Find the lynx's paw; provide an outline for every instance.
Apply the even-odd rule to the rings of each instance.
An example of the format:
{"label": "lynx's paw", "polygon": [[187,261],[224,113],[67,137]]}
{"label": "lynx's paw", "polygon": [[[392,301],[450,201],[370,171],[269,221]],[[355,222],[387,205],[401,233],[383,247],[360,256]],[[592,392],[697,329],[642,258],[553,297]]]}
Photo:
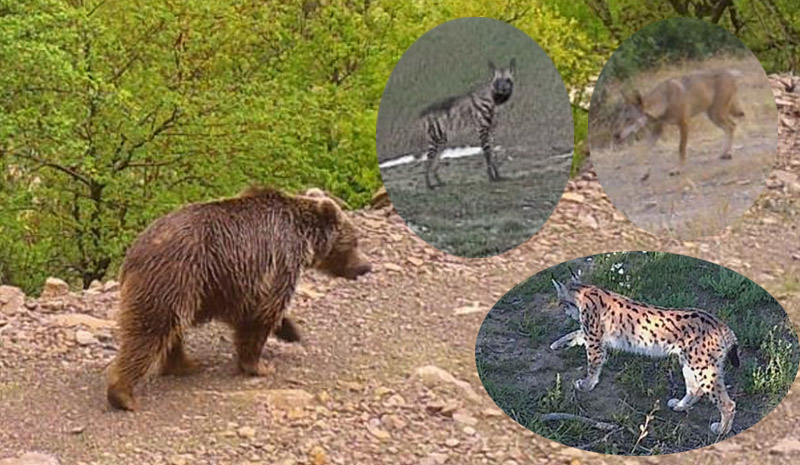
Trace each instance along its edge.
{"label": "lynx's paw", "polygon": [[586,379],[580,379],[575,381],[574,385],[577,390],[583,392],[588,392],[594,389],[597,382],[592,382],[592,380]]}
{"label": "lynx's paw", "polygon": [[687,407],[684,405],[682,405],[680,399],[676,399],[674,398],[668,400],[667,406],[677,412],[687,411]]}

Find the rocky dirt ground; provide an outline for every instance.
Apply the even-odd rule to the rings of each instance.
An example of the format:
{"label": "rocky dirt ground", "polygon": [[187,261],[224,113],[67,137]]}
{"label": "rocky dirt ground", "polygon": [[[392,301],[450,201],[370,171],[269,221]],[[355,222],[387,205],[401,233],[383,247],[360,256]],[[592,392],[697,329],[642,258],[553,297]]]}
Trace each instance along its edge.
{"label": "rocky dirt ground", "polygon": [[185,378],[157,377],[139,389],[140,411],[130,414],[109,411],[104,398],[103,370],[114,355],[113,314],[118,292],[113,281],[86,291],[69,293],[59,282],[51,281],[41,299],[27,298],[6,287],[0,291],[0,465],[39,464],[428,464],[601,464],[756,463],[772,465],[795,463],[800,456],[800,398],[796,384],[782,403],[760,423],[733,438],[710,447],[677,455],[641,458],[604,456],[569,448],[534,435],[501,413],[483,390],[475,368],[474,347],[476,334],[487,311],[514,284],[549,266],[571,258],[617,250],[659,250],[687,254],[713,261],[750,277],[773,294],[796,323],[800,315],[800,78],[784,78],[775,86],[781,119],[778,163],[766,190],[740,221],[714,236],[688,242],[660,238],[637,228],[613,207],[589,165],[571,182],[551,218],[531,240],[498,257],[480,260],[460,259],[441,253],[414,236],[390,207],[354,213],[365,235],[364,248],[375,264],[374,272],[354,282],[331,280],[312,272],[305,275],[291,312],[304,329],[305,340],[301,346],[270,342],[264,355],[275,363],[274,376],[254,380],[235,375],[229,332],[214,324],[193,331],[188,342],[190,353],[205,366],[203,373]]}

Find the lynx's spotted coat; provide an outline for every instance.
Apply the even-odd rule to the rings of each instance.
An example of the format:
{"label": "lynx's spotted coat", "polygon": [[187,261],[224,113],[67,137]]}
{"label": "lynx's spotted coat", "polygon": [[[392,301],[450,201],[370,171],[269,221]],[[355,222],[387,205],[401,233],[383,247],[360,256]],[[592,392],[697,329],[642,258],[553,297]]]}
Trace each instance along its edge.
{"label": "lynx's spotted coat", "polygon": [[720,411],[721,421],[712,423],[711,429],[715,434],[724,435],[730,431],[735,413],[736,404],[728,395],[724,382],[723,371],[726,355],[734,367],[739,365],[736,336],[728,326],[710,313],[697,309],[671,309],[636,302],[619,294],[581,283],[578,276],[573,273],[571,280],[566,284],[553,280],[560,303],[569,316],[581,323],[581,329],[569,333],[550,344],[552,350],[584,344],[587,355],[587,377],[575,381],[576,390],[591,391],[598,383],[608,348],[658,357],[678,355],[686,385],[686,395],[681,399],[669,399],[668,406],[676,411],[685,411],[706,394]]}

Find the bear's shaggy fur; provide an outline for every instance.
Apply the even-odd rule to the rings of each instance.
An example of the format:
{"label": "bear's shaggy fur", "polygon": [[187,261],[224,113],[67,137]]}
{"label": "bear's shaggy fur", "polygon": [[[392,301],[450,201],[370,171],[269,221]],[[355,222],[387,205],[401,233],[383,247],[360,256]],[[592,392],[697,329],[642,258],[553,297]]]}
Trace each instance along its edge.
{"label": "bear's shaggy fur", "polygon": [[193,371],[194,365],[184,352],[183,341],[186,328],[214,319],[233,327],[239,370],[250,375],[266,375],[270,369],[260,358],[263,346],[270,332],[285,340],[297,340],[299,336],[294,324],[283,315],[293,296],[302,268],[313,267],[334,276],[353,279],[371,270],[371,264],[359,253],[356,229],[336,202],[315,188],[302,195],[290,196],[270,188],[251,188],[235,198],[188,205],[155,221],[136,239],[127,252],[120,274],[121,287],[118,320],[119,353],[108,370],[107,401],[115,408],[129,410],[137,408],[132,390],[155,363],[161,363],[163,374],[185,374]]}

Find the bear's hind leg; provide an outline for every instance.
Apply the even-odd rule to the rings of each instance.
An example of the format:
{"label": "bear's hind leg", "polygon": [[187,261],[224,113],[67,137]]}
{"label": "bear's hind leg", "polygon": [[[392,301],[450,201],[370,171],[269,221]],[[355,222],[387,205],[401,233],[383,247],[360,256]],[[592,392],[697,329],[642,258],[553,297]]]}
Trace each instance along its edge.
{"label": "bear's hind leg", "polygon": [[133,389],[147,373],[154,364],[166,355],[171,337],[172,328],[162,328],[156,332],[153,328],[136,328],[132,330],[123,330],[123,336],[118,354],[111,366],[108,373],[107,394],[108,401],[113,408],[124,410],[135,410],[137,406],[133,394]]}
{"label": "bear's hind leg", "polygon": [[161,369],[161,375],[185,376],[194,373],[199,369],[198,365],[187,356],[184,348],[183,337],[179,335],[174,338],[168,353],[167,351],[166,359]]}

